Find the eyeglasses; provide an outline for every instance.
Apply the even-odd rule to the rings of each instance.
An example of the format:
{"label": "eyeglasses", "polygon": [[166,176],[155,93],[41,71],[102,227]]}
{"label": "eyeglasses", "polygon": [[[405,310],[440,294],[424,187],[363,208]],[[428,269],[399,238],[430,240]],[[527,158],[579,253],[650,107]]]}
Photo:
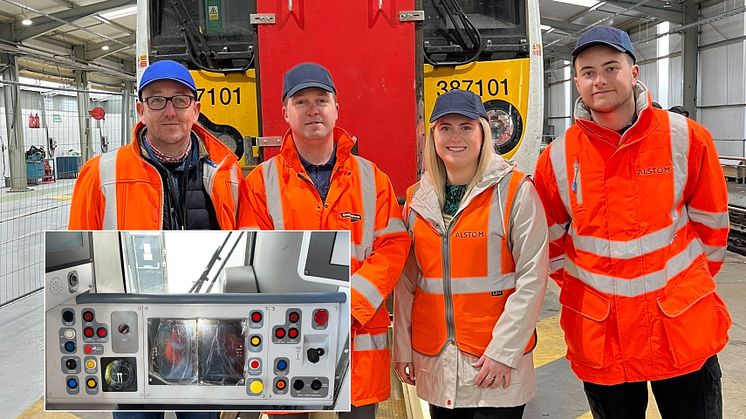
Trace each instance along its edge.
{"label": "eyeglasses", "polygon": [[151,110],[161,110],[165,108],[169,100],[172,103],[174,108],[179,109],[187,109],[192,103],[196,99],[192,96],[188,95],[177,95],[172,97],[156,96],[152,96],[147,98],[143,98],[143,100]]}

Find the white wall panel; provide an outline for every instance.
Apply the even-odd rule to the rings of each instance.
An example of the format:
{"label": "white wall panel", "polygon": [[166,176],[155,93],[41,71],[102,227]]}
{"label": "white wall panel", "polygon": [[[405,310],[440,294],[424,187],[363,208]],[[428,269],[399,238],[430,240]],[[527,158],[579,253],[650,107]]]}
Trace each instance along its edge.
{"label": "white wall panel", "polygon": [[[682,61],[680,56],[669,59],[669,78],[668,82],[669,86],[668,93],[668,100],[669,106],[682,105],[683,103],[683,71],[681,63]],[[689,111],[691,115],[694,111],[690,109]]]}
{"label": "white wall panel", "polygon": [[698,121],[708,129],[716,140],[744,140],[744,128],[746,124],[746,109],[738,107],[730,108],[704,108],[700,109]]}
{"label": "white wall panel", "polygon": [[735,44],[727,45],[727,64],[726,77],[727,89],[726,104],[742,104],[746,103],[746,78],[743,76],[746,71],[746,66],[744,62],[745,56],[744,52],[746,49],[746,40]]}
{"label": "white wall panel", "polygon": [[745,149],[746,141],[742,140],[715,140],[715,145],[717,152],[718,156],[727,156],[744,157],[746,156]]}
{"label": "white wall panel", "polygon": [[721,47],[711,48],[700,51],[699,57],[698,76],[698,106],[720,105],[725,104],[727,96],[727,49],[726,45]]}

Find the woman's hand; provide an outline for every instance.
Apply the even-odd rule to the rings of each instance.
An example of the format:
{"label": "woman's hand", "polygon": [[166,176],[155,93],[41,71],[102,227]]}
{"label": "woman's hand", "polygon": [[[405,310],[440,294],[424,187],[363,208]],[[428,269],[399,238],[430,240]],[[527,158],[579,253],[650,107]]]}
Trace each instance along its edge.
{"label": "woman's hand", "polygon": [[475,385],[480,388],[495,388],[499,387],[506,388],[510,385],[511,377],[511,368],[508,366],[492,359],[483,354],[472,366],[480,369],[475,378]]}
{"label": "woman's hand", "polygon": [[407,384],[414,385],[416,380],[415,377],[414,366],[412,362],[394,362],[394,368],[399,380]]}

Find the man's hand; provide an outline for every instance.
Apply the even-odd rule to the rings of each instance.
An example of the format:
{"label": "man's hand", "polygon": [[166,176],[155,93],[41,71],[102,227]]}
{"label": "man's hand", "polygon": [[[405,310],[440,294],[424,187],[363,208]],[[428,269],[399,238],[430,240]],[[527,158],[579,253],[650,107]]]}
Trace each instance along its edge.
{"label": "man's hand", "polygon": [[399,379],[406,384],[415,385],[415,376],[414,367],[412,362],[395,362],[394,365],[395,371]]}
{"label": "man's hand", "polygon": [[475,378],[475,385],[480,388],[495,388],[499,387],[506,388],[510,385],[511,377],[511,368],[484,355],[483,355],[471,366],[481,369]]}

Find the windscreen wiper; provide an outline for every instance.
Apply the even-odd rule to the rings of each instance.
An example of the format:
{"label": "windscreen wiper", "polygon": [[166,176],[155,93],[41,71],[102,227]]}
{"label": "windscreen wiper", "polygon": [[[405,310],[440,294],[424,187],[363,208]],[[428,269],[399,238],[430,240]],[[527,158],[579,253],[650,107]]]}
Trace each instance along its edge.
{"label": "windscreen wiper", "polygon": [[475,53],[461,61],[437,61],[433,59],[426,53],[424,55],[425,60],[430,64],[434,66],[450,65],[461,65],[470,63],[478,59],[484,48],[482,37],[479,31],[464,12],[457,0],[432,0],[441,17],[450,21],[454,28],[453,36],[454,40],[461,48],[464,53],[473,49]]}

